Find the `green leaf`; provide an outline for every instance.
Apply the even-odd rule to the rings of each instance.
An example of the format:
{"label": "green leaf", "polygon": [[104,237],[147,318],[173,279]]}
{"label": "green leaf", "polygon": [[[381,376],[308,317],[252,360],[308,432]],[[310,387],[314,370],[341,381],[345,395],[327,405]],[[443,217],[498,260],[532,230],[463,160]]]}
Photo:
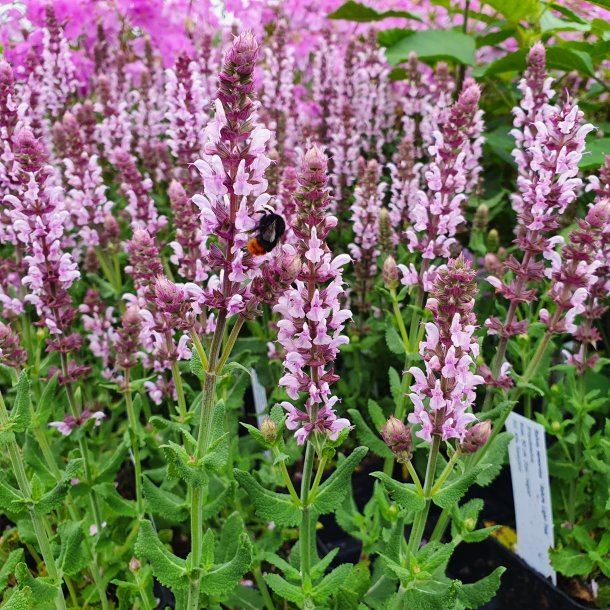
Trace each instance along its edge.
{"label": "green leaf", "polygon": [[494,76],[500,74],[510,72],[522,72],[526,67],[526,61],[527,51],[523,49],[515,52],[506,54],[497,60],[490,63],[485,64],[474,69],[472,73],[477,78]]}
{"label": "green leaf", "polygon": [[60,480],[55,487],[43,495],[39,500],[34,503],[34,511],[39,515],[44,515],[58,508],[63,504],[68,493],[71,488],[71,481],[79,475],[83,467],[84,459],[78,458],[69,462]]}
{"label": "green leaf", "polygon": [[221,400],[215,406],[213,414],[211,431],[212,430],[210,446],[207,453],[202,459],[202,464],[212,472],[221,473],[225,467],[229,459],[230,443],[229,434],[224,432],[224,427],[225,411],[224,404]]}
{"label": "green leaf", "polygon": [[332,594],[336,593],[339,587],[344,581],[353,568],[353,564],[342,564],[333,570],[327,575],[322,580],[319,584],[314,587],[313,592],[314,599],[319,602],[323,602],[329,598]]}
{"label": "green leaf", "polygon": [[392,65],[397,65],[407,60],[412,52],[416,53],[419,59],[432,61],[441,60],[448,60],[474,67],[475,61],[475,53],[476,47],[474,38],[458,31],[450,30],[425,30],[415,32],[403,38],[385,51],[388,62]]}
{"label": "green leaf", "polygon": [[0,506],[7,511],[14,514],[18,514],[26,509],[26,501],[21,492],[15,489],[11,486],[5,483],[0,481]]}
{"label": "green leaf", "polygon": [[349,482],[352,473],[355,468],[368,452],[368,448],[362,446],[354,449],[350,456],[341,462],[336,469],[324,483],[320,486],[311,503],[314,510],[320,514],[325,514],[333,511],[339,506],[349,489]]}
{"label": "green leaf", "polygon": [[357,564],[350,573],[339,586],[338,590],[335,597],[336,601],[336,607],[342,610],[366,610],[367,606],[359,603],[369,589],[371,577],[369,568],[366,561]]}
{"label": "green leaf", "polygon": [[495,437],[490,446],[485,448],[485,453],[478,464],[486,467],[478,473],[476,480],[476,484],[483,487],[487,486],[498,476],[502,469],[508,446],[513,436],[511,432],[502,432]]}
{"label": "green leaf", "polygon": [[565,47],[551,46],[546,49],[546,64],[548,69],[560,69],[568,72],[575,70],[583,74],[590,76],[594,76],[595,72],[590,55],[583,51],[579,51]]}
{"label": "green leaf", "polygon": [[352,21],[360,23],[379,21],[388,18],[403,18],[421,21],[421,17],[411,12],[400,10],[388,10],[381,13],[368,6],[352,0],[349,0],[328,16],[329,19],[344,20]]}
{"label": "green leaf", "polygon": [[105,465],[103,469],[98,474],[95,479],[95,483],[113,482],[117,473],[123,462],[127,449],[127,444],[123,441],[117,448],[110,458],[101,460]]}
{"label": "green leaf", "polygon": [[485,3],[491,6],[505,17],[510,23],[518,23],[521,21],[536,17],[540,11],[540,3],[536,0],[520,0],[516,2],[513,0],[485,0]]}
{"label": "green leaf", "polygon": [[395,404],[398,404],[402,399],[403,390],[400,376],[398,372],[394,367],[390,367],[388,371],[389,381],[391,393]]}
{"label": "green leaf", "polygon": [[422,510],[425,506],[425,499],[416,490],[415,485],[403,483],[396,481],[386,474],[382,472],[374,472],[370,475],[380,480],[388,492],[399,505],[404,509],[410,511],[417,511]]}
{"label": "green leaf", "polygon": [[60,552],[58,560],[58,566],[62,573],[72,576],[77,574],[88,565],[89,560],[83,548],[84,534],[80,523],[71,521],[60,524],[58,530],[59,534],[59,538],[61,542]]}
{"label": "green leaf", "polygon": [[405,347],[403,342],[397,330],[389,320],[386,326],[385,336],[388,347],[391,352],[397,355],[405,355]]}
{"label": "green leaf", "polygon": [[151,564],[154,575],[160,583],[173,590],[180,590],[188,588],[189,582],[188,576],[186,570],[186,564],[185,560],[178,557],[165,548],[154,531],[151,523],[146,520],[141,520],[138,535],[135,546],[135,553],[138,558],[147,560]]}
{"label": "green leaf", "polygon": [[561,549],[551,549],[549,553],[552,567],[558,572],[567,577],[580,576],[587,576],[593,571],[594,563],[587,554],[580,553],[577,549],[568,547]]}
{"label": "green leaf", "polygon": [[499,566],[490,574],[476,582],[471,584],[463,584],[458,593],[458,599],[466,609],[476,609],[492,600],[500,586],[501,577],[506,568]]}
{"label": "green leaf", "polygon": [[432,497],[432,501],[439,507],[448,509],[457,504],[480,473],[484,469],[488,468],[488,465],[478,465],[471,470],[461,475],[455,480],[448,484],[444,484]]}
{"label": "green leaf", "polygon": [[604,162],[606,155],[610,155],[610,138],[602,138],[600,139],[591,139],[587,144],[586,152],[582,157],[579,166],[582,169],[591,169],[601,166]]}
{"label": "green leaf", "polygon": [[294,585],[288,582],[278,574],[272,574],[265,574],[264,579],[274,592],[278,594],[282,598],[296,604],[301,604],[304,600],[304,595],[300,585]]}
{"label": "green leaf", "polygon": [[258,483],[250,473],[236,469],[234,469],[235,477],[240,485],[248,494],[255,508],[256,514],[261,518],[268,521],[273,521],[279,525],[293,526],[299,524],[301,520],[301,510],[294,502],[291,496],[271,491],[264,488]]}
{"label": "green leaf", "polygon": [[23,547],[18,549],[11,551],[1,567],[0,568],[0,593],[6,588],[9,576],[12,574],[17,564],[23,561],[24,553]]}
{"label": "green leaf", "polygon": [[34,421],[34,425],[37,427],[41,427],[46,426],[53,413],[54,405],[54,399],[58,381],[58,375],[54,375],[44,386],[44,388],[35,410]]}
{"label": "green leaf", "polygon": [[228,498],[233,494],[236,487],[236,482],[232,481],[225,487],[218,483],[214,484],[215,479],[211,479],[208,488],[208,498],[202,509],[202,513],[204,520],[208,520],[216,516],[225,504]]}
{"label": "green leaf", "polygon": [[410,583],[405,593],[405,608],[412,610],[446,610],[454,607],[461,584],[459,581],[449,581],[444,577],[440,579],[415,580]]}
{"label": "green leaf", "polygon": [[204,378],[205,371],[200,358],[197,350],[193,348],[191,359],[189,364],[191,373],[200,379]]}
{"label": "green leaf", "polygon": [[32,601],[32,590],[28,587],[23,587],[23,588],[15,591],[7,602],[2,606],[2,610],[30,610],[33,608]]}
{"label": "green leaf", "polygon": [[202,580],[201,587],[202,592],[215,597],[225,596],[237,586],[241,578],[250,568],[252,561],[252,546],[248,534],[242,533],[239,539],[239,544],[233,557],[227,562],[217,565],[211,570],[205,573]]}
{"label": "green leaf", "polygon": [[183,447],[171,441],[166,444],[161,446],[168,464],[168,476],[171,478],[178,478],[182,479],[190,485],[194,487],[202,487],[206,485],[208,476],[201,462],[193,463],[191,457]]}
{"label": "green leaf", "polygon": [[376,429],[381,430],[386,423],[387,419],[385,414],[382,409],[376,401],[372,399],[369,399],[368,404],[368,411],[372,421],[376,428]]}
{"label": "green leaf", "polygon": [[287,561],[275,553],[268,552],[263,555],[263,559],[281,571],[289,579],[296,581],[301,581],[301,576],[300,571],[294,567]]}
{"label": "green leaf", "polygon": [[264,601],[261,594],[256,590],[250,587],[240,585],[233,591],[227,601],[227,606],[231,608],[240,608],[240,610],[259,610],[264,607]]}
{"label": "green leaf", "polygon": [[93,488],[103,500],[110,510],[112,514],[119,516],[133,517],[137,515],[137,511],[133,503],[122,497],[116,488],[113,483],[102,483],[94,486]]}
{"label": "green leaf", "polygon": [[228,516],[224,521],[222,526],[220,539],[216,551],[216,558],[218,562],[225,562],[235,555],[240,544],[241,535],[244,531],[244,522],[242,517],[239,512],[235,511]]}
{"label": "green leaf", "polygon": [[12,429],[16,432],[22,432],[28,429],[31,423],[30,387],[28,376],[26,371],[22,371],[18,381],[15,401],[12,408],[10,420],[12,424]]}
{"label": "green leaf", "polygon": [[364,445],[370,448],[372,452],[383,458],[391,458],[393,455],[391,451],[379,436],[378,436],[369,428],[362,415],[357,409],[349,409],[348,412],[351,416],[351,420],[356,427],[356,434],[359,441]]}
{"label": "green leaf", "polygon": [[547,11],[541,16],[540,23],[541,32],[545,34],[560,31],[591,31],[591,24],[574,21],[567,21],[556,16],[551,11]]}
{"label": "green leaf", "polygon": [[29,588],[32,593],[32,608],[39,610],[53,610],[56,608],[55,601],[59,591],[60,586],[59,582],[53,582],[50,578],[44,577],[34,577],[25,563],[21,563],[16,566],[15,575],[20,588]]}
{"label": "green leaf", "polygon": [[189,512],[185,500],[169,491],[156,486],[148,477],[143,477],[143,487],[144,495],[148,508],[154,515],[162,517],[173,522],[181,522],[187,519]]}

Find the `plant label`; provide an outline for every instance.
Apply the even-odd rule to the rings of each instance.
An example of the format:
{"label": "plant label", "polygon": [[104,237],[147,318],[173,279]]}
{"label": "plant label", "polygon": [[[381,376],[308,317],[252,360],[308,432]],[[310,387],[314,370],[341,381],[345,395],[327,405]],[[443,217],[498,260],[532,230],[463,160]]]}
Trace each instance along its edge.
{"label": "plant label", "polygon": [[551,567],[548,550],[554,546],[554,535],[544,426],[512,412],[506,422],[506,429],[514,435],[509,447],[509,456],[516,518],[517,540],[517,554],[533,568],[556,584],[556,573]]}

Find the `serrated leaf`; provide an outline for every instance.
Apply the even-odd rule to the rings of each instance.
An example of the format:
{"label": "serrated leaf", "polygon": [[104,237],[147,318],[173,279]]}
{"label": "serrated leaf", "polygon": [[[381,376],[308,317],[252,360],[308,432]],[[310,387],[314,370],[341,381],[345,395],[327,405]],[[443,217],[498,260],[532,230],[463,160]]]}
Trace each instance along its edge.
{"label": "serrated leaf", "polygon": [[121,496],[113,483],[103,483],[94,486],[93,488],[103,499],[112,514],[119,516],[133,517],[137,515],[137,511],[135,505]]}
{"label": "serrated leaf", "polygon": [[225,412],[224,403],[221,401],[215,405],[212,421],[212,430],[210,446],[207,453],[202,459],[202,464],[212,472],[221,473],[228,461],[230,449],[229,434],[224,432],[224,426]]}
{"label": "serrated leaf", "polygon": [[[219,492],[212,484],[214,480],[212,479],[208,486],[208,498],[202,509],[202,515],[204,520],[208,520],[216,516],[223,507],[227,501],[228,497],[232,495],[236,487],[236,483],[232,480],[228,486],[224,487]],[[213,499],[210,501],[210,496]]]}
{"label": "serrated leaf", "polygon": [[262,559],[282,571],[285,576],[289,579],[300,582],[301,578],[301,574],[299,570],[275,553],[270,553],[270,552],[263,555]]}
{"label": "serrated leaf", "polygon": [[15,575],[20,588],[29,588],[32,593],[32,608],[39,610],[50,610],[56,608],[55,600],[60,589],[60,582],[55,583],[46,577],[34,577],[25,563],[21,563],[16,566]]}
{"label": "serrated leaf", "polygon": [[181,446],[169,440],[168,443],[161,446],[168,464],[168,476],[171,478],[180,478],[193,487],[202,487],[206,485],[208,476],[202,464],[200,463],[194,463],[187,451]]}
{"label": "serrated leaf", "polygon": [[490,485],[500,473],[504,464],[504,460],[508,447],[513,436],[511,432],[502,432],[496,436],[491,445],[485,448],[485,453],[478,464],[487,467],[480,471],[476,478],[476,484],[483,487]]}
{"label": "serrated leaf", "polygon": [[160,583],[173,590],[178,590],[187,589],[189,584],[185,560],[178,557],[165,548],[154,531],[150,522],[146,520],[141,520],[138,535],[135,546],[135,553],[138,558],[147,560],[151,564],[154,575]]}
{"label": "serrated leaf", "polygon": [[58,560],[58,566],[62,573],[72,576],[77,574],[88,565],[89,560],[83,548],[84,534],[80,523],[72,521],[60,525],[58,529],[61,545]]}
{"label": "serrated leaf", "polygon": [[342,610],[366,610],[368,606],[359,603],[369,589],[370,581],[370,571],[367,562],[362,561],[355,566],[347,577],[340,585],[335,598],[336,607]]}
{"label": "serrated leaf", "polygon": [[405,347],[400,335],[397,330],[389,320],[386,326],[385,336],[386,342],[388,347],[391,352],[397,355],[405,355]]}
{"label": "serrated leaf", "polygon": [[348,409],[348,413],[350,414],[352,423],[356,426],[356,435],[361,443],[369,448],[377,455],[384,458],[391,458],[393,455],[391,451],[383,441],[369,428],[362,415],[357,409]]}
{"label": "serrated leaf", "polygon": [[123,462],[127,451],[127,444],[123,441],[117,448],[111,457],[108,459],[101,460],[101,462],[105,464],[104,468],[99,472],[95,478],[95,483],[113,482],[117,473]]}
{"label": "serrated leaf", "polygon": [[239,545],[233,557],[227,562],[217,565],[211,570],[205,573],[202,580],[201,587],[202,592],[212,596],[219,597],[227,595],[236,587],[242,577],[250,568],[252,561],[252,546],[249,537],[245,532],[240,536]]}
{"label": "serrated leaf", "polygon": [[317,492],[311,502],[312,507],[318,514],[325,514],[333,511],[339,506],[349,489],[348,483],[352,473],[355,468],[368,452],[368,448],[361,446],[353,450],[349,457],[342,461],[328,479],[319,487]]}
{"label": "serrated leaf", "polygon": [[264,607],[264,601],[261,594],[257,590],[250,587],[240,585],[233,591],[227,601],[228,608],[240,608],[240,610],[259,610]]}
{"label": "serrated leaf", "polygon": [[40,427],[46,426],[53,413],[54,402],[55,394],[58,382],[58,375],[53,375],[45,385],[41,396],[36,406],[34,418],[34,422],[35,426]]}
{"label": "serrated leaf", "polygon": [[2,606],[2,610],[31,610],[33,607],[32,592],[29,587],[24,587],[15,591],[7,602]]}
{"label": "serrated leaf", "polygon": [[415,485],[403,483],[396,481],[386,474],[382,472],[374,472],[370,475],[380,480],[388,492],[393,498],[403,509],[411,511],[417,511],[422,510],[425,506],[425,499],[416,490]]}
{"label": "serrated leaf", "polygon": [[77,478],[83,468],[84,460],[81,458],[70,461],[59,480],[53,489],[44,494],[39,500],[34,503],[34,511],[39,515],[44,515],[58,508],[63,504],[68,493],[71,487],[71,483],[72,479]]}
{"label": "serrated leaf", "polygon": [[143,477],[143,487],[144,495],[148,508],[153,514],[174,522],[182,522],[189,516],[189,512],[185,500],[169,491],[156,486],[148,477]]}
{"label": "serrated leaf", "polygon": [[333,570],[323,578],[321,582],[315,586],[312,593],[315,600],[319,602],[323,602],[329,598],[332,594],[336,593],[340,585],[346,578],[353,568],[353,564],[342,564]]}
{"label": "serrated leaf", "polygon": [[241,534],[245,531],[243,519],[239,512],[235,511],[225,519],[222,526],[220,539],[216,551],[216,558],[219,563],[227,561],[235,555],[240,544]]}
{"label": "serrated leaf", "polygon": [[492,600],[500,586],[501,577],[506,568],[499,566],[492,573],[476,582],[471,584],[463,584],[458,592],[458,600],[463,604],[465,609],[476,609]]}
{"label": "serrated leaf", "polygon": [[368,404],[368,411],[372,421],[376,428],[380,431],[385,424],[386,424],[387,418],[385,414],[382,409],[376,401],[372,399],[369,399]]}
{"label": "serrated leaf", "polygon": [[203,379],[205,372],[205,370],[202,363],[197,350],[193,348],[192,352],[191,359],[189,364],[190,372],[194,375],[200,379]]}
{"label": "serrated leaf", "polygon": [[22,432],[28,429],[31,423],[30,385],[28,376],[26,371],[22,371],[18,381],[16,397],[13,406],[10,417],[12,428],[15,432]]}
{"label": "serrated leaf", "polygon": [[587,576],[593,571],[594,563],[588,555],[580,552],[577,549],[568,547],[561,549],[551,549],[549,553],[552,567],[558,572],[567,577],[580,576]]}
{"label": "serrated leaf", "polygon": [[264,578],[266,582],[271,588],[272,590],[285,600],[298,604],[302,603],[305,599],[300,585],[294,585],[288,582],[278,574],[265,574]]}
{"label": "serrated leaf", "polygon": [[26,509],[26,502],[21,492],[15,489],[11,486],[5,483],[0,481],[0,506],[7,511],[14,514],[18,514]]}
{"label": "serrated leaf", "polygon": [[391,393],[395,404],[401,402],[403,393],[401,380],[400,376],[398,372],[394,367],[390,367],[388,371],[389,381]]}
{"label": "serrated leaf", "polygon": [[483,470],[488,468],[488,465],[478,465],[470,471],[463,474],[448,484],[444,484],[432,497],[432,501],[439,507],[449,509],[458,502]]}
{"label": "serrated leaf", "polygon": [[1,567],[0,568],[0,594],[6,588],[9,578],[12,574],[17,564],[23,561],[24,553],[23,547],[18,549],[11,551]]}
{"label": "serrated leaf", "polygon": [[410,583],[405,593],[405,608],[412,610],[446,610],[454,607],[459,591],[462,585],[459,581],[450,581],[443,577],[442,579],[432,578],[425,580],[415,580]]}
{"label": "serrated leaf", "polygon": [[254,478],[250,473],[236,469],[235,468],[234,473],[239,484],[248,494],[255,508],[256,514],[262,519],[268,521],[273,521],[279,525],[293,526],[299,524],[301,520],[301,512],[300,507],[296,506],[290,495],[273,492],[262,487]]}
{"label": "serrated leaf", "polygon": [[339,551],[339,547],[336,547],[328,553],[321,560],[311,567],[311,571],[310,571],[312,580],[316,581],[315,580],[323,576],[327,569],[334,559]]}

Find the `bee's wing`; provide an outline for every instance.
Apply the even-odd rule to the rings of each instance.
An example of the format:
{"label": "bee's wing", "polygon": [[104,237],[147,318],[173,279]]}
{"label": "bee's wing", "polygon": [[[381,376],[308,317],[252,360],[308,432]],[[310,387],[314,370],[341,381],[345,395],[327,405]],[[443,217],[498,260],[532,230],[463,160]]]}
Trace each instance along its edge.
{"label": "bee's wing", "polygon": [[276,240],[277,230],[277,220],[274,219],[261,233],[260,236],[262,240],[272,243]]}

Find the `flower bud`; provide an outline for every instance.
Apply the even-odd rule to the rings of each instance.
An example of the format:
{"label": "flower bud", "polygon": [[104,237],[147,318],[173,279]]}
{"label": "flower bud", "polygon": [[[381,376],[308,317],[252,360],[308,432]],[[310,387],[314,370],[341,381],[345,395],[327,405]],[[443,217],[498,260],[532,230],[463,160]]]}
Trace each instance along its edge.
{"label": "flower bud", "polygon": [[141,568],[141,564],[137,558],[133,556],[129,563],[129,569],[132,573],[137,571]]}
{"label": "flower bud", "polygon": [[487,241],[486,239],[488,251],[494,253],[498,250],[500,243],[499,238],[499,234],[497,229],[493,228],[488,232],[487,237]]}
{"label": "flower bud", "polygon": [[384,261],[382,274],[384,285],[390,290],[395,290],[398,285],[399,281],[399,273],[397,265],[395,259],[390,255]]}
{"label": "flower bud", "polygon": [[391,228],[390,223],[389,212],[387,208],[382,208],[380,212],[379,221],[379,238],[378,242],[381,252],[389,252],[391,245]]}
{"label": "flower bud", "polygon": [[593,227],[598,228],[602,228],[607,225],[610,219],[610,199],[604,199],[597,202],[590,208],[586,217],[586,221]]}
{"label": "flower bud", "polygon": [[406,463],[410,461],[412,456],[412,445],[411,430],[404,423],[393,416],[391,416],[381,430],[381,435],[384,441],[394,454],[399,463]]}
{"label": "flower bud", "polygon": [[263,437],[267,442],[272,444],[275,442],[277,435],[277,426],[275,422],[271,419],[269,417],[265,417],[260,427],[260,431]]}
{"label": "flower bud", "polygon": [[489,207],[485,204],[480,204],[477,209],[475,213],[473,221],[473,225],[477,230],[481,231],[485,231],[487,227],[489,220]]}
{"label": "flower bud", "polygon": [[492,430],[492,424],[490,420],[486,420],[478,423],[473,426],[467,431],[463,442],[460,446],[461,450],[467,453],[474,453],[486,444],[490,437]]}

